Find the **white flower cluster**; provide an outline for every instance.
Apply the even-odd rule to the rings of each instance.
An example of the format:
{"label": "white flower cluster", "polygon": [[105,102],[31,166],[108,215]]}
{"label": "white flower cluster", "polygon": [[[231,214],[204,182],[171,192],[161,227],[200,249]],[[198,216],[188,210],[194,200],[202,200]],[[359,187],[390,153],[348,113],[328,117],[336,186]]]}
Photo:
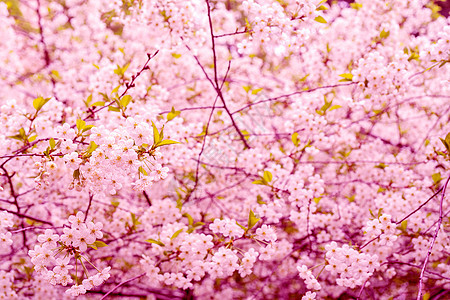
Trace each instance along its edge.
{"label": "white flower cluster", "polygon": [[297,269],[301,278],[305,280],[306,285],[307,289],[315,290],[319,290],[321,289],[321,285],[320,284],[312,273],[312,271],[308,269],[309,268],[305,265],[301,265],[303,266],[297,266]]}
{"label": "white flower cluster", "polygon": [[[63,229],[64,234],[60,235],[56,234],[52,229],[46,229],[44,234],[39,235],[37,238],[40,244],[35,246],[33,250],[29,250],[28,254],[31,258],[35,271],[43,276],[43,278],[53,285],[60,284],[66,286],[74,282],[69,272],[75,267],[70,263],[72,256],[84,266],[83,259],[96,269],[97,273],[89,277],[86,267],[84,267],[86,279],[82,280],[82,285],[79,285],[77,281],[66,293],[75,296],[86,293],[87,290],[100,285],[110,277],[109,273],[110,267],[105,268],[101,271],[98,269],[85,257],[81,253],[86,251],[88,246],[94,244],[98,238],[103,236],[101,230],[104,225],[100,222],[95,223],[90,220],[84,220],[85,216],[83,212],[79,212],[74,216],[69,216],[69,221],[72,227]],[[77,273],[75,276],[78,280]]]}
{"label": "white flower cluster", "polygon": [[6,228],[11,227],[14,225],[13,219],[13,215],[5,211],[0,211],[0,249],[8,249],[10,245],[11,246],[13,242],[11,236],[12,238],[12,236],[11,232],[6,231]]}
{"label": "white flower cluster", "polygon": [[397,239],[397,235],[395,235],[396,231],[396,224],[391,221],[391,216],[387,214],[382,214],[379,219],[375,219],[366,223],[367,224],[363,229],[366,233],[368,239],[373,239],[379,237],[378,243],[381,245],[389,246],[390,248]]}
{"label": "white flower cluster", "polygon": [[339,277],[336,281],[337,284],[344,287],[354,288],[363,285],[366,281],[366,280],[372,276],[374,271],[380,266],[377,255],[372,255],[361,253],[356,250],[351,248],[347,245],[343,245],[342,247],[338,247],[336,242],[332,242],[325,247],[326,251],[326,259],[328,263],[325,269],[333,274],[339,274]]}
{"label": "white flower cluster", "polygon": [[215,219],[213,223],[209,225],[209,229],[211,229],[215,234],[219,233],[226,237],[235,238],[239,238],[243,236],[245,232],[238,224],[237,226],[236,220],[227,218],[223,219]]}
{"label": "white flower cluster", "polygon": [[19,299],[16,293],[12,288],[14,281],[14,277],[12,272],[8,272],[1,270],[0,271],[0,299]]}

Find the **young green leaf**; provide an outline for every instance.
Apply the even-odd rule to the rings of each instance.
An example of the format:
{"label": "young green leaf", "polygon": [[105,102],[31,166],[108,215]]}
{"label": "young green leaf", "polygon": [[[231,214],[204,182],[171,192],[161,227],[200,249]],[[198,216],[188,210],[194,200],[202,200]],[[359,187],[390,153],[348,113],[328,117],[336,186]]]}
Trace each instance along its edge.
{"label": "young green leaf", "polygon": [[256,224],[256,223],[261,219],[256,217],[252,210],[250,210],[248,221],[248,230],[249,230],[255,226]]}
{"label": "young green leaf", "polygon": [[253,184],[264,185],[268,185],[266,184],[268,183],[263,180],[259,179],[252,182]]}
{"label": "young green leaf", "polygon": [[151,239],[148,239],[144,241],[146,242],[156,244],[162,247],[166,246],[165,245],[165,244],[158,240]]}
{"label": "young green leaf", "polygon": [[145,169],[144,169],[141,165],[138,169],[139,172],[146,176],[148,175],[148,174]]}
{"label": "young green leaf", "polygon": [[121,86],[119,85],[115,87],[111,92],[111,94],[117,93],[119,89]]}
{"label": "young green leaf", "polygon": [[345,74],[340,74],[339,76],[344,78],[338,81],[352,81],[353,75],[350,73],[343,73]]}
{"label": "young green leaf", "polygon": [[157,145],[160,141],[160,135],[157,128],[156,129],[156,125],[155,125],[152,120],[153,136],[154,144],[156,144]]}
{"label": "young green leaf", "polygon": [[180,144],[181,143],[176,141],[170,140],[165,140],[163,141],[162,141],[158,143],[157,144],[158,147],[166,145],[176,144]]}
{"label": "young green leaf", "polygon": [[193,221],[194,221],[192,217],[192,216],[187,213],[184,213],[182,216],[187,218],[188,219],[188,223],[191,227],[193,225]]}
{"label": "young green leaf", "polygon": [[272,180],[272,174],[268,171],[264,171],[263,178],[267,183],[270,183]]}
{"label": "young green leaf", "polygon": [[40,96],[33,100],[33,106],[36,110],[37,112],[52,98],[44,98]]}
{"label": "young green leaf", "polygon": [[127,107],[130,102],[132,101],[132,97],[129,95],[125,95],[120,99],[120,103],[122,107]]}
{"label": "young green leaf", "polygon": [[176,239],[174,238],[178,237],[178,235],[182,232],[183,232],[184,229],[183,228],[178,230],[172,235],[171,240]]}
{"label": "young green leaf", "polygon": [[54,140],[52,137],[49,141],[50,148],[53,149],[55,148],[56,144],[55,140]]}
{"label": "young green leaf", "polygon": [[100,107],[105,105],[105,101],[98,101],[90,105],[93,106],[100,106]]}
{"label": "young green leaf", "polygon": [[298,136],[298,134],[299,133],[295,132],[291,135],[291,139],[293,143],[297,148],[299,144]]}
{"label": "young green leaf", "polygon": [[99,248],[108,246],[107,244],[102,241],[97,240],[97,241],[94,242],[95,246]]}
{"label": "young green leaf", "polygon": [[175,107],[172,107],[171,112],[169,112],[167,116],[167,120],[170,121],[179,115],[180,115],[181,111],[177,111],[173,108]]}
{"label": "young green leaf", "polygon": [[400,229],[404,232],[406,232],[407,226],[407,222],[409,221],[405,220],[403,221],[402,221],[400,225]]}
{"label": "young green leaf", "polygon": [[327,23],[327,21],[321,16],[317,16],[314,20],[317,22],[322,23]]}
{"label": "young green leaf", "polygon": [[385,39],[385,38],[389,37],[390,33],[390,31],[386,31],[383,29],[380,33],[380,35],[379,35],[381,39]]}
{"label": "young green leaf", "polygon": [[85,127],[86,126],[86,122],[85,121],[81,119],[77,119],[76,122],[76,126],[79,132],[83,132],[82,131]]}

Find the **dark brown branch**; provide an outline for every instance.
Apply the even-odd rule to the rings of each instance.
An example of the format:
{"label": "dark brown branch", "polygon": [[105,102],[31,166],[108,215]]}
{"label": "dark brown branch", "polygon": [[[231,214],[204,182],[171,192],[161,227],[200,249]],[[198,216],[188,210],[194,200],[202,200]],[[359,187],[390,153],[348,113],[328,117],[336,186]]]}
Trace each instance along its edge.
{"label": "dark brown branch", "polygon": [[211,37],[213,57],[214,82],[213,86],[222,102],[225,110],[229,116],[233,125],[237,132],[240,138],[246,147],[247,148],[251,148],[235,121],[233,116],[228,108],[221,90],[218,79],[217,70],[217,58],[215,46],[215,39],[212,22],[211,14],[211,10],[209,0],[205,0],[207,5],[208,15],[209,24]]}
{"label": "dark brown branch", "polygon": [[446,191],[448,185],[450,180],[450,176],[449,175],[443,187],[442,194],[440,202],[439,215],[438,223],[436,225],[436,230],[431,243],[428,250],[423,266],[421,270],[419,284],[419,289],[417,297],[417,300],[423,299],[422,298],[422,291],[424,275],[428,261],[432,252],[432,250],[436,241],[443,219],[443,204]]}

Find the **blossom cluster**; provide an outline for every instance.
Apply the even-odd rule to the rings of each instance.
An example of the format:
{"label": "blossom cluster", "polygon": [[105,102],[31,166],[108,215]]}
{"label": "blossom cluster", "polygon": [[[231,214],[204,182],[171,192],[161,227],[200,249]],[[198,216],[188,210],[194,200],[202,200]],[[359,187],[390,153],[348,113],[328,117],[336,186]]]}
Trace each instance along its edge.
{"label": "blossom cluster", "polygon": [[358,252],[357,250],[351,248],[347,245],[343,245],[342,247],[338,247],[336,242],[332,242],[324,248],[328,251],[326,253],[327,265],[325,269],[334,275],[339,275],[339,278],[336,279],[336,283],[340,286],[353,288],[365,284],[366,280],[370,278],[380,265],[377,255],[372,255]]}
{"label": "blossom cluster", "polygon": [[449,100],[450,96],[449,17],[437,7],[445,2],[422,0],[401,1],[381,0],[336,1],[308,0],[187,1],[183,0],[151,1],[93,0],[75,1],[0,1],[0,65],[0,257],[0,298],[16,299],[99,299],[108,295],[133,298],[195,299],[392,299],[445,298],[450,292],[450,268],[447,259],[450,242],[448,225],[450,150]]}
{"label": "blossom cluster", "polygon": [[12,227],[14,224],[13,220],[13,216],[12,214],[5,211],[0,211],[0,244],[2,249],[8,249],[9,246],[12,245],[13,241],[11,238],[12,236],[11,232],[7,231],[7,228]]}
{"label": "blossom cluster", "polygon": [[[95,223],[90,219],[85,220],[85,214],[79,211],[76,215],[69,216],[68,220],[70,224],[70,228],[63,228],[63,234],[59,235],[51,229],[46,229],[45,232],[37,237],[39,244],[34,246],[34,249],[29,251],[28,253],[34,266],[34,270],[54,286],[58,284],[65,286],[74,282],[70,273],[75,267],[73,263],[74,260],[77,267],[78,261],[82,266],[84,271],[82,278],[78,278],[77,269],[75,273],[76,282],[65,292],[70,295],[75,296],[82,294],[94,287],[102,285],[110,276],[109,271],[112,268],[106,267],[101,271],[95,267],[83,253],[86,252],[88,246],[95,245],[96,240],[103,237],[101,230],[104,225],[100,222]],[[95,275],[90,276],[84,262],[88,263],[97,271]],[[82,280],[82,284],[78,284],[84,276],[87,277]]]}

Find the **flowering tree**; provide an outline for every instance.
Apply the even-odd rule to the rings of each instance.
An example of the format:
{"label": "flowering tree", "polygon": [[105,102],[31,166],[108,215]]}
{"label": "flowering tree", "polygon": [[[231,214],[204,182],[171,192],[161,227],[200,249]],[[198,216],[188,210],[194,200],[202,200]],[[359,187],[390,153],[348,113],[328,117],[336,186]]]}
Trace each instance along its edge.
{"label": "flowering tree", "polygon": [[81,299],[103,299],[108,297],[162,299],[444,299],[450,296],[450,203],[447,189],[450,178],[450,22],[432,1],[359,0],[353,3],[312,0],[185,1],[115,0],[1,0],[0,5],[1,67],[0,126],[0,299],[63,299],[77,296]]}

